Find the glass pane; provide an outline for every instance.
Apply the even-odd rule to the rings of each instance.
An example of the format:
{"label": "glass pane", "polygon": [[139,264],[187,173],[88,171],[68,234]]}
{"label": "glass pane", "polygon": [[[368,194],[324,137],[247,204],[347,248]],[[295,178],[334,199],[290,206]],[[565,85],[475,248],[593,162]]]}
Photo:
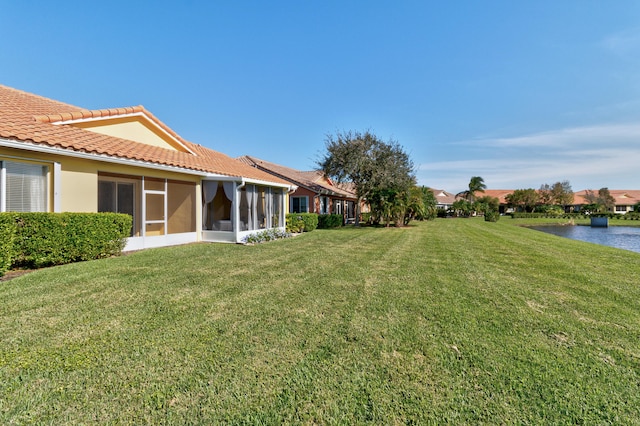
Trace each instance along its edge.
{"label": "glass pane", "polygon": [[117,212],[120,213],[128,214],[132,216],[134,215],[134,183],[118,183],[117,204]]}
{"label": "glass pane", "polygon": [[46,176],[48,167],[40,165],[25,163],[21,163],[5,161],[6,177],[6,211],[33,212],[43,212],[47,210],[46,192],[47,188]]}
{"label": "glass pane", "polygon": [[116,183],[108,181],[98,181],[98,212],[116,212],[116,198],[115,194],[116,190]]}

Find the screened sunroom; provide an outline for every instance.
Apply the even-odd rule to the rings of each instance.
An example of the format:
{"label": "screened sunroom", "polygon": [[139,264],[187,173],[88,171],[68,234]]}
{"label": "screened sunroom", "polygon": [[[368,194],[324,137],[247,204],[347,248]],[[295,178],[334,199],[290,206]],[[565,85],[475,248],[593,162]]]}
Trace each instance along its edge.
{"label": "screened sunroom", "polygon": [[202,181],[203,202],[202,219],[202,240],[207,241],[240,243],[248,235],[268,229],[284,229],[285,225],[286,199],[285,195],[289,187],[284,185],[280,186],[269,185],[259,182],[211,179]]}

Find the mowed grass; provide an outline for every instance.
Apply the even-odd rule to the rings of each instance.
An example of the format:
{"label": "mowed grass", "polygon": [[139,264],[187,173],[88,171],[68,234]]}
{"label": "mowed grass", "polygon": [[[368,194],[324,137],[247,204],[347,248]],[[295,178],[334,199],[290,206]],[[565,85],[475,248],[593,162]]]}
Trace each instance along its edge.
{"label": "mowed grass", "polygon": [[212,424],[351,424],[606,423],[639,424],[640,420],[640,254],[565,239],[514,226],[509,219],[490,224],[473,218],[419,223],[406,229],[354,228],[315,231],[292,239],[253,246],[202,244],[142,251],[127,256],[41,270],[0,284],[0,424]]}

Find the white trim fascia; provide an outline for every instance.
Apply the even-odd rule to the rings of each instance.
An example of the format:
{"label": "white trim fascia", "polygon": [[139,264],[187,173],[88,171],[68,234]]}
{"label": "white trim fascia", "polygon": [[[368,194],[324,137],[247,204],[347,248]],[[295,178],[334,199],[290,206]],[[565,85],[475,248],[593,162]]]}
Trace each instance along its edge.
{"label": "white trim fascia", "polygon": [[293,187],[298,188],[293,185],[279,183],[257,179],[248,178],[244,177],[224,176],[209,174],[203,177],[203,181],[204,180],[229,181],[238,182],[242,184],[254,184],[267,186],[284,188],[289,190]]}
{"label": "white trim fascia", "polygon": [[116,164],[132,166],[150,169],[180,173],[201,177],[205,180],[232,181],[241,182],[286,188],[291,189],[294,185],[284,184],[254,179],[217,174],[174,166],[170,166],[147,162],[140,160],[125,159],[102,154],[80,152],[48,145],[42,145],[24,141],[16,141],[0,138],[0,146],[16,149],[48,154],[65,156],[95,161],[101,161]]}
{"label": "white trim fascia", "polygon": [[[169,133],[164,129],[158,125],[147,115],[143,112],[135,112],[133,113],[119,114],[115,115],[96,117],[76,119],[52,122],[51,124],[56,125],[73,124],[77,123],[101,121],[107,121],[116,118],[141,117],[153,125],[153,127],[157,129],[176,143],[185,149],[190,153],[196,156],[198,155],[190,149],[175,137]],[[87,129],[83,130],[91,131]]]}
{"label": "white trim fascia", "polygon": [[54,162],[53,165],[53,212],[58,213],[62,211],[62,205],[61,192],[62,184],[61,173],[62,171],[60,162]]}
{"label": "white trim fascia", "polygon": [[40,145],[22,141],[18,142],[0,138],[0,146],[17,149],[55,155],[65,156],[96,161],[100,161],[123,165],[133,166],[158,170],[175,172],[198,176],[214,176],[211,174],[203,171],[199,171],[175,166],[170,166],[147,162],[139,160],[124,159],[103,154],[88,153],[71,150],[45,145]]}
{"label": "white trim fascia", "polygon": [[0,183],[3,187],[0,191],[0,212],[5,212],[6,198],[6,190],[3,189],[6,187],[6,170],[4,166],[3,161],[0,161]]}

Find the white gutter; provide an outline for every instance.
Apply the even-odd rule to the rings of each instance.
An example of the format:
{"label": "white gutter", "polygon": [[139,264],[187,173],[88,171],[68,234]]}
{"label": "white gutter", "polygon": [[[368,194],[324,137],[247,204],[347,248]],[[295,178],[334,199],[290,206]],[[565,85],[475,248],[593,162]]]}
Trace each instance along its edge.
{"label": "white gutter", "polygon": [[216,174],[175,166],[171,166],[152,163],[139,160],[124,159],[103,154],[81,152],[47,145],[41,145],[23,141],[16,141],[0,138],[0,146],[21,150],[41,153],[53,155],[58,155],[89,160],[98,161],[122,165],[135,166],[150,169],[175,172],[201,177],[206,180],[230,181],[286,188],[290,188],[289,184],[283,184],[255,179]]}
{"label": "white gutter", "polygon": [[[229,181],[237,182],[241,182],[240,188],[241,187],[247,184],[252,184],[268,186],[285,188],[286,189],[291,190],[292,185],[279,183],[257,179],[242,177],[224,176],[209,174],[203,176],[203,180]],[[294,188],[298,187],[293,186]]]}
{"label": "white gutter", "polygon": [[147,162],[139,160],[124,159],[103,154],[88,153],[50,146],[35,144],[23,141],[19,142],[0,138],[0,146],[28,151],[48,154],[65,156],[96,161],[100,161],[123,165],[136,166],[153,169],[167,171],[173,171],[191,175],[202,176],[209,174],[202,171],[193,170],[181,167],[164,165]]}

